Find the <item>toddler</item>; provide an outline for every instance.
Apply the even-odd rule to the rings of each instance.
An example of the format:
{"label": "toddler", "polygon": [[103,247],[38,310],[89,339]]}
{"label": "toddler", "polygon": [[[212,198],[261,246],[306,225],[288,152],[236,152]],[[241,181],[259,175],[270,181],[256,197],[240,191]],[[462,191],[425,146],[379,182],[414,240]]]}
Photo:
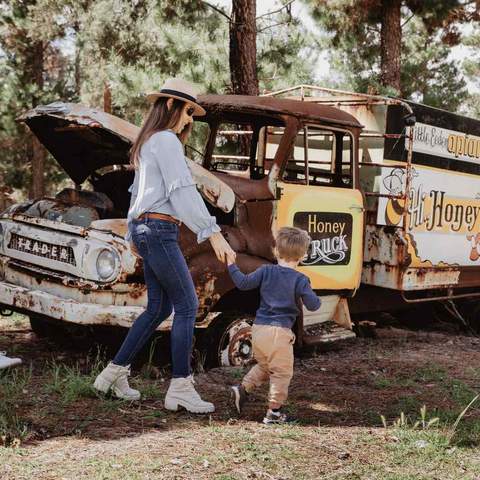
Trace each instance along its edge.
{"label": "toddler", "polygon": [[275,255],[278,261],[277,265],[265,264],[250,274],[244,275],[235,263],[229,263],[228,269],[235,286],[241,290],[260,288],[260,303],[252,329],[252,339],[253,353],[256,363],[243,379],[241,384],[232,387],[235,404],[239,414],[247,400],[248,393],[268,380],[270,381],[268,410],[263,420],[263,424],[286,423],[289,419],[281,410],[287,399],[290,381],[293,375],[293,366],[294,362],[293,347],[295,336],[291,329],[299,313],[298,303],[300,299],[308,310],[315,311],[320,307],[320,299],[312,290],[308,277],[295,270],[307,251],[311,239],[306,231],[293,227],[283,227],[278,231],[275,241]]}

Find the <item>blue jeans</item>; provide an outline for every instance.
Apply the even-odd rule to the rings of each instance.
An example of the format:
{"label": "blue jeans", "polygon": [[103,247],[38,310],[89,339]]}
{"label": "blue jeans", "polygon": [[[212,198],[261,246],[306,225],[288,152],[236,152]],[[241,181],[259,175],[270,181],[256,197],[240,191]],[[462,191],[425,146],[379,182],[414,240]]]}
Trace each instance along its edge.
{"label": "blue jeans", "polygon": [[136,319],[116,356],[113,360],[114,364],[124,366],[129,365],[136,355],[150,338],[159,324],[171,314],[173,305],[174,317],[171,332],[171,347],[172,373],[174,378],[185,377],[189,376],[191,372],[190,368],[195,320],[198,308],[198,301],[192,278],[185,260],[178,244],[178,228],[176,224],[160,220],[147,218],[143,220],[134,220],[131,225],[132,240],[143,260],[145,281],[148,295],[148,302],[146,310]]}

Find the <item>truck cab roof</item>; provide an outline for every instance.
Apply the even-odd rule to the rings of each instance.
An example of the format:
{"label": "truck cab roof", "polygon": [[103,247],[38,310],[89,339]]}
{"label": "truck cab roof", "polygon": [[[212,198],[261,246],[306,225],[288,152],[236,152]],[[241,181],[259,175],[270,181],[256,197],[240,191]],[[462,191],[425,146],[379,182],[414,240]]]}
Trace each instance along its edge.
{"label": "truck cab roof", "polygon": [[284,115],[296,117],[300,120],[318,123],[326,123],[341,127],[358,128],[362,128],[362,124],[353,116],[346,112],[332,106],[313,103],[297,100],[263,96],[258,97],[254,96],[234,95],[203,95],[199,97],[199,103],[207,110],[206,121],[220,115],[225,119],[231,116],[233,120],[238,121],[239,115],[247,115],[253,117],[269,117],[270,121],[272,117],[280,119]]}

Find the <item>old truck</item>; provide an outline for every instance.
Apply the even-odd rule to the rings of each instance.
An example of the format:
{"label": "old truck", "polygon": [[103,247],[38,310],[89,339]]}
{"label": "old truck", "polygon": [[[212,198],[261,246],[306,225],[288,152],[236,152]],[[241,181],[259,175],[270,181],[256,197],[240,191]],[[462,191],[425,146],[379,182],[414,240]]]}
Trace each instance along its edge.
{"label": "old truck", "polygon": [[[323,302],[319,313],[305,313],[297,322],[297,344],[313,344],[352,336],[350,312],[363,313],[402,307],[413,302],[465,300],[474,314],[480,279],[478,263],[480,255],[480,182],[477,171],[480,154],[480,122],[443,111],[397,99],[301,86],[260,97],[207,95],[199,98],[208,115],[196,121],[191,143],[187,148],[188,162],[199,189],[237,255],[239,267],[248,272],[273,259],[273,230],[282,225],[296,225],[308,231],[313,241],[300,267]],[[9,207],[0,217],[0,307],[5,311],[18,311],[29,315],[34,330],[41,333],[70,325],[128,327],[147,304],[141,262],[124,239],[132,173],[127,153],[139,130],[136,126],[98,110],[60,102],[30,110],[22,118],[64,169],[75,185],[52,196]],[[188,229],[182,227],[180,239],[201,302],[196,326],[198,349],[202,349],[210,364],[241,365],[251,361],[250,325],[258,303],[258,292],[238,292],[207,242],[198,245]],[[169,331],[171,318],[160,325],[160,331]]]}

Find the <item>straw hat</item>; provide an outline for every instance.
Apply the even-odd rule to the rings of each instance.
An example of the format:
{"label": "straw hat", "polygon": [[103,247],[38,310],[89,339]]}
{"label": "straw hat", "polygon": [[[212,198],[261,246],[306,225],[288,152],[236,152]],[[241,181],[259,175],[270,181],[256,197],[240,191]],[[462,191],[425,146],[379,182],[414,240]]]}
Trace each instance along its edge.
{"label": "straw hat", "polygon": [[194,116],[203,116],[206,112],[197,102],[197,90],[194,85],[180,78],[170,78],[165,82],[160,91],[148,93],[146,97],[149,102],[153,103],[160,97],[165,97],[177,99],[192,105],[195,109]]}

